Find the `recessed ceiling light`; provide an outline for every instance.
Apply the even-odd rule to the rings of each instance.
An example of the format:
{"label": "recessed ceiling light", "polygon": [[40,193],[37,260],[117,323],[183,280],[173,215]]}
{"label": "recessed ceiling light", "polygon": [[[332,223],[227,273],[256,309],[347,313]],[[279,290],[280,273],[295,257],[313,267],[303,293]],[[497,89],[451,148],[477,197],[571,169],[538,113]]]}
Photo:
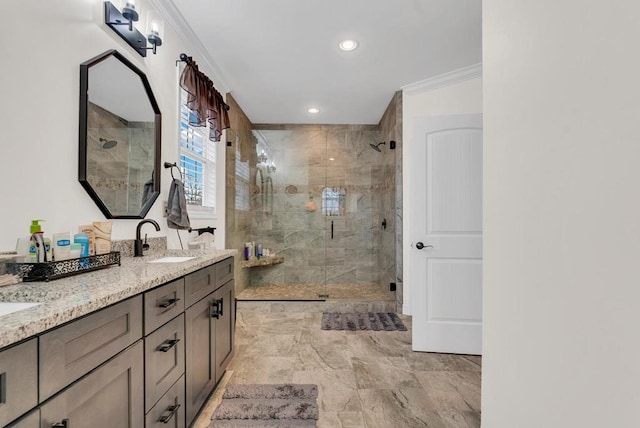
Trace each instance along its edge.
{"label": "recessed ceiling light", "polygon": [[344,40],[339,43],[339,48],[344,51],[351,51],[357,48],[358,46],[358,42],[354,40],[348,39]]}
{"label": "recessed ceiling light", "polygon": [[317,108],[313,107],[307,110],[308,113],[312,114],[316,114],[320,112],[321,111]]}

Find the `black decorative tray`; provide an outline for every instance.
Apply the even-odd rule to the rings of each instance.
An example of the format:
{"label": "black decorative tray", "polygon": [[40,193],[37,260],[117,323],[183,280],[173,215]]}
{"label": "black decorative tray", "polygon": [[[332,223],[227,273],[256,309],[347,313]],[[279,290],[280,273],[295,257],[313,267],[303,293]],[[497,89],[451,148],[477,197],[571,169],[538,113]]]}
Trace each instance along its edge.
{"label": "black decorative tray", "polygon": [[79,274],[121,264],[120,252],[110,252],[110,253],[59,261],[35,263],[6,263],[6,268],[7,272],[21,277],[23,282],[40,281],[47,281]]}

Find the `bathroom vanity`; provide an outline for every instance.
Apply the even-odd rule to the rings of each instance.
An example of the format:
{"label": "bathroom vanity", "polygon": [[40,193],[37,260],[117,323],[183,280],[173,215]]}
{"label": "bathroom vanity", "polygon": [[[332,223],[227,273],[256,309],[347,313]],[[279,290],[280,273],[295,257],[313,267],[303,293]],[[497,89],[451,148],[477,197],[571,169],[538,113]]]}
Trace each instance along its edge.
{"label": "bathroom vanity", "polygon": [[122,266],[44,283],[24,283],[0,289],[0,302],[38,302],[38,305],[0,317],[0,426],[27,428],[131,427],[189,427],[220,380],[234,353],[235,305],[233,267],[235,250],[199,250],[179,253],[195,257],[174,263],[152,263],[160,256],[122,257]]}

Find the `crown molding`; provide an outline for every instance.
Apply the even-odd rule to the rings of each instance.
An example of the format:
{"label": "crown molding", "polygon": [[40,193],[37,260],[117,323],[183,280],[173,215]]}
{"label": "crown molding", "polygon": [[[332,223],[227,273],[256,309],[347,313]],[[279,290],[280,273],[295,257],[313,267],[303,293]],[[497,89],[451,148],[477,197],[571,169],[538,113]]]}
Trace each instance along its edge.
{"label": "crown molding", "polygon": [[209,77],[215,82],[216,88],[223,95],[231,91],[231,89],[220,68],[211,57],[202,43],[193,31],[178,9],[171,0],[152,0],[153,5],[163,17],[165,21],[182,40],[185,46],[188,46],[189,52],[185,52],[188,56],[192,56],[198,64],[200,69],[205,69],[214,75]]}
{"label": "crown molding", "polygon": [[482,63],[472,65],[455,70],[436,76],[401,87],[404,93],[411,95],[429,91],[457,83],[474,78],[482,76]]}

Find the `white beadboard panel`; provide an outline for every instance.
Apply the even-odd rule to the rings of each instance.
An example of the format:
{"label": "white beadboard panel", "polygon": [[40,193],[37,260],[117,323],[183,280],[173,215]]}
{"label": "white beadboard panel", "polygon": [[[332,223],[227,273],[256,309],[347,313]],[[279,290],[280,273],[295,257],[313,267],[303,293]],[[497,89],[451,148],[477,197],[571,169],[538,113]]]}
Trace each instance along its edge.
{"label": "white beadboard panel", "polygon": [[429,322],[437,322],[482,323],[482,261],[478,259],[429,259],[427,265],[427,318]]}
{"label": "white beadboard panel", "polygon": [[429,235],[450,234],[481,235],[482,228],[482,130],[473,128],[440,131],[426,134],[427,141],[426,162],[428,174],[427,181],[427,230]]}

